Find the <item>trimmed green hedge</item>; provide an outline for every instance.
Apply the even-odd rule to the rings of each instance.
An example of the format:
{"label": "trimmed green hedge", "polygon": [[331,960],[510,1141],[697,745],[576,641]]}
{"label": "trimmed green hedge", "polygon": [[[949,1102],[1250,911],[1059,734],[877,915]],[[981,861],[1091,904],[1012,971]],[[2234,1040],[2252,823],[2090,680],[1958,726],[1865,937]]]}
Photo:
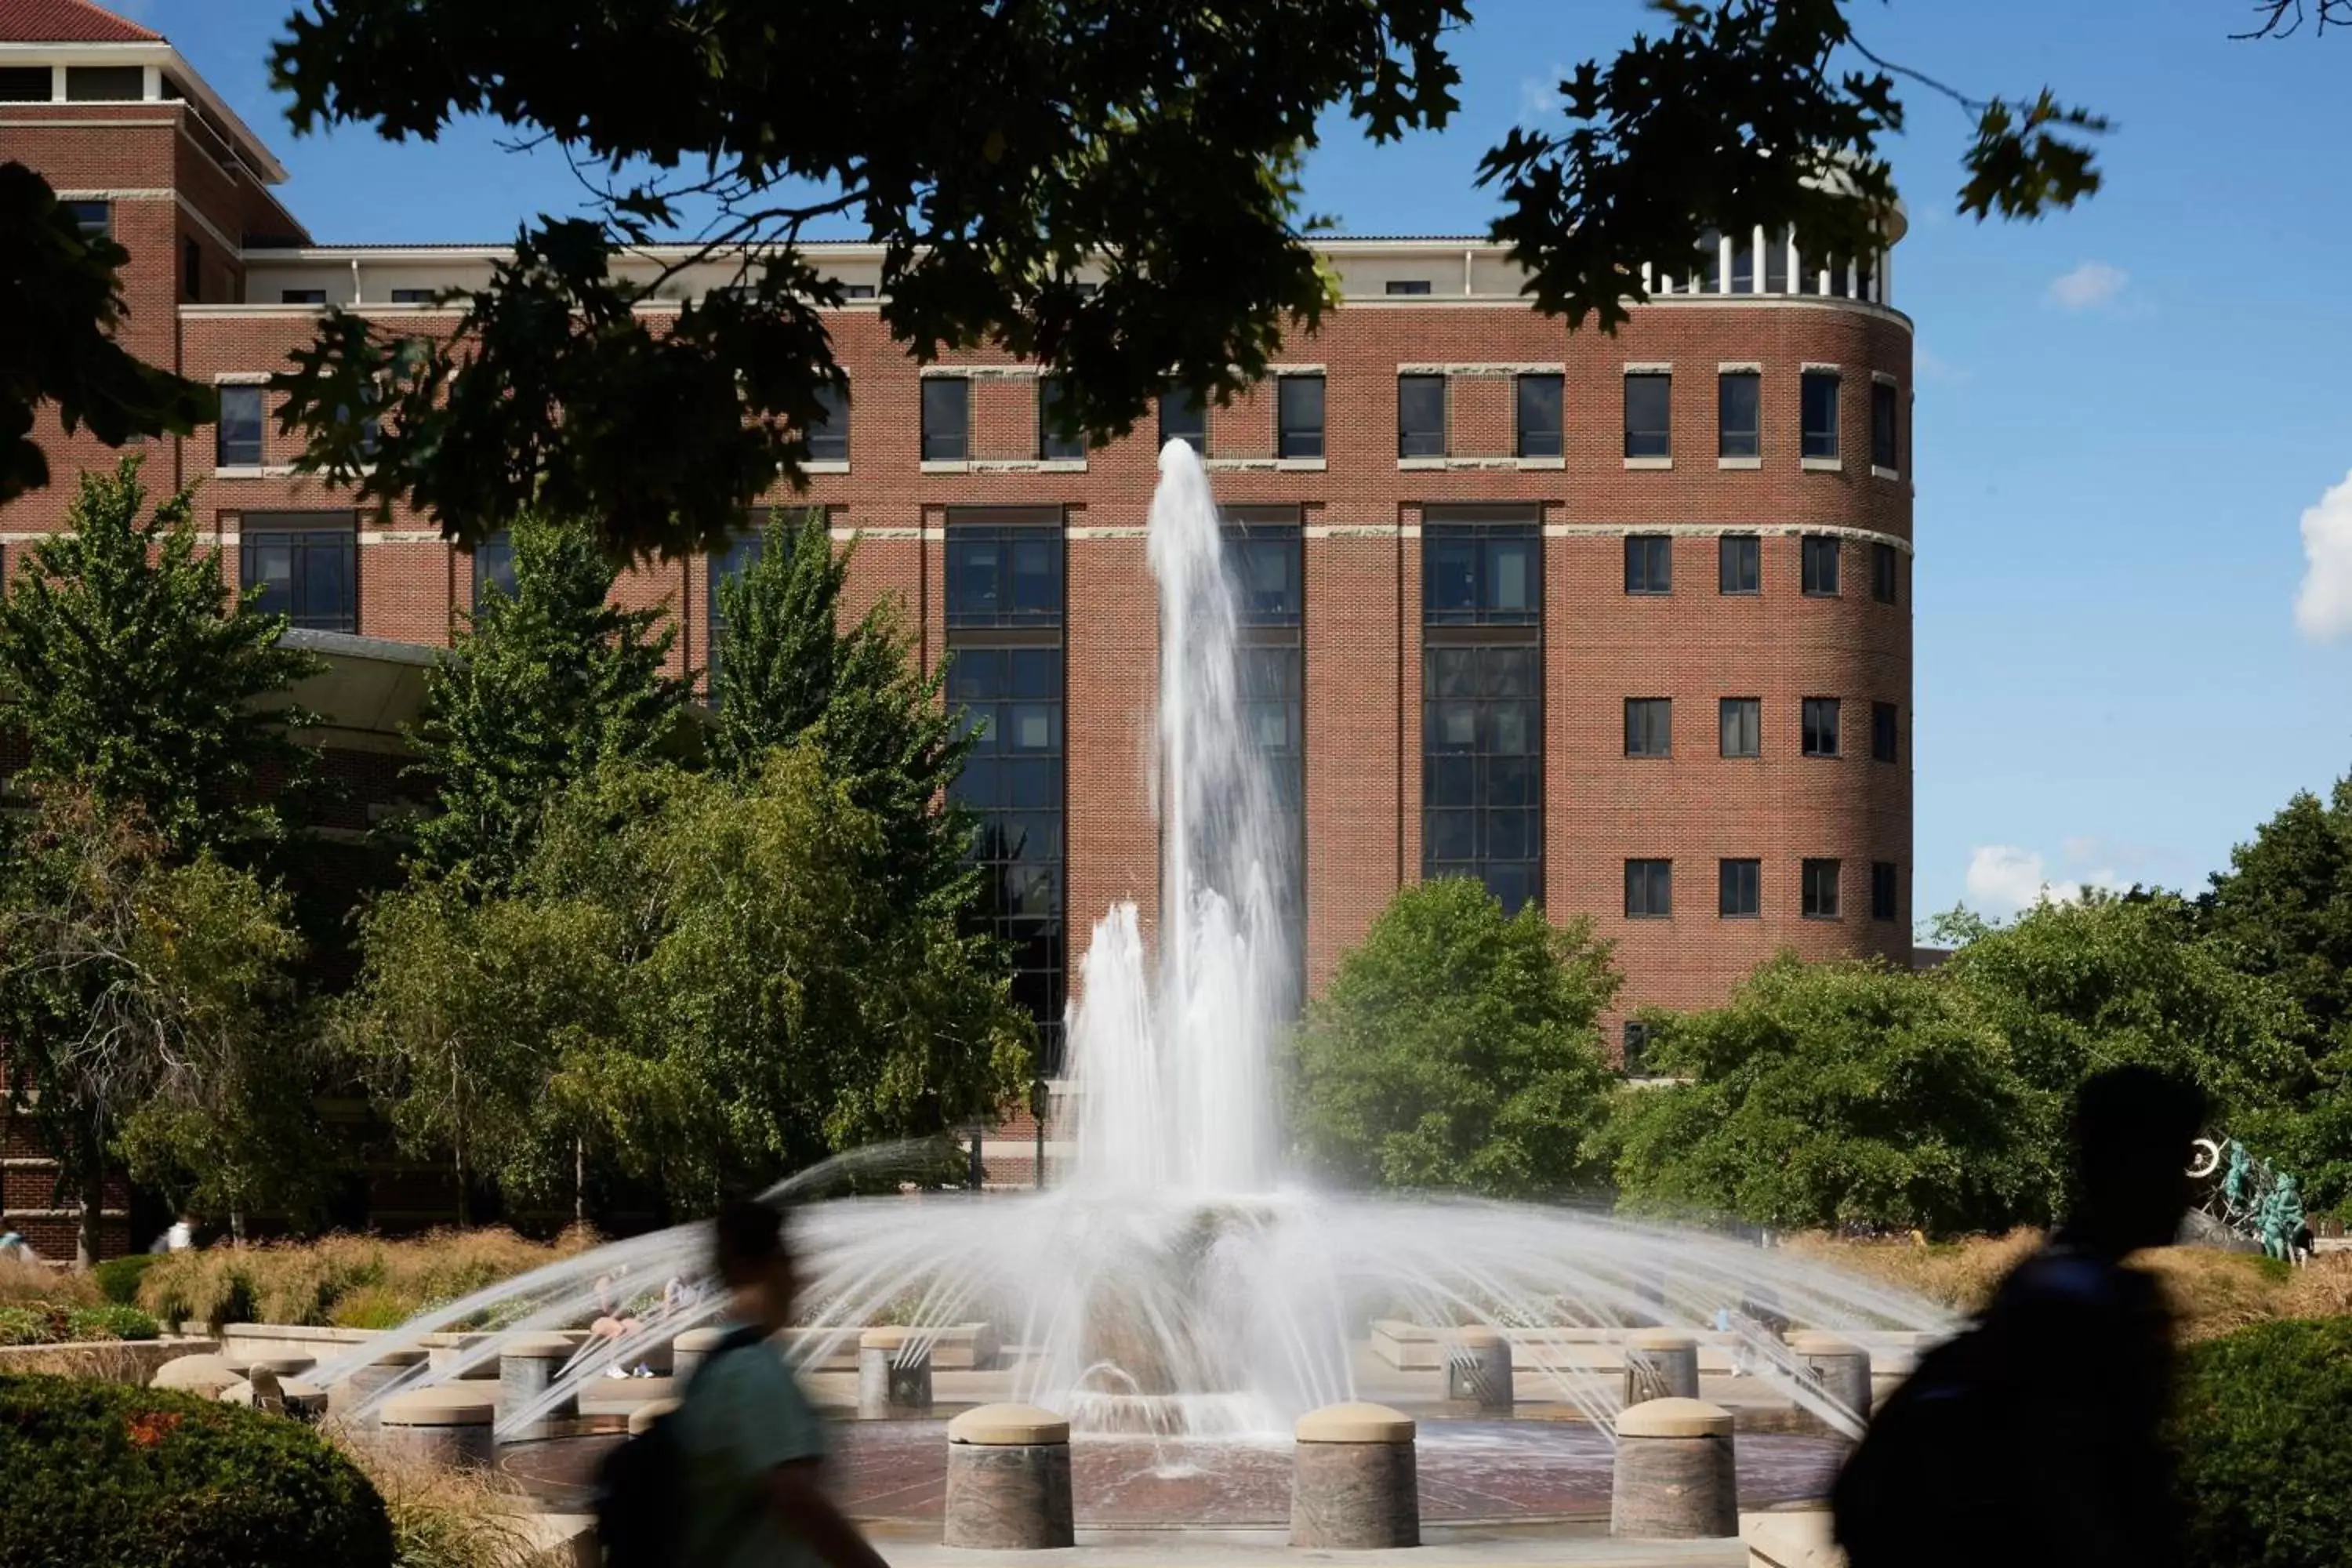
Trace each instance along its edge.
{"label": "trimmed green hedge", "polygon": [[113,1258],[96,1265],[90,1271],[93,1280],[107,1302],[122,1305],[135,1305],[140,1280],[148,1269],[160,1260],[161,1254],[139,1253]]}
{"label": "trimmed green hedge", "polygon": [[0,1568],[63,1568],[81,1564],[159,1565],[184,1568],[392,1568],[394,1537],[383,1501],[361,1472],[308,1426],[176,1393],[65,1378],[0,1375],[0,1476],[7,1479],[0,1506]]}
{"label": "trimmed green hedge", "polygon": [[2266,1322],[2191,1348],[2184,1361],[2180,1405],[2174,1429],[2189,1518],[2189,1560],[2203,1568],[2352,1568],[2352,1318]]}

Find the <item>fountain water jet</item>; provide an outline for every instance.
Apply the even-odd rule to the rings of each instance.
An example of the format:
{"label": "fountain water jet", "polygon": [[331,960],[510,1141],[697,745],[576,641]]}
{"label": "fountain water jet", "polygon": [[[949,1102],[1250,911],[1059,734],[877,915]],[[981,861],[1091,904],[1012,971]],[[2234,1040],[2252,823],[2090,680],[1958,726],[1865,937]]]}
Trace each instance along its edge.
{"label": "fountain water jet", "polygon": [[[1865,1336],[1874,1330],[1946,1331],[1947,1316],[1918,1299],[1814,1264],[1704,1234],[1640,1226],[1566,1210],[1493,1203],[1321,1194],[1287,1178],[1281,1164],[1272,1067],[1279,1006],[1294,968],[1269,891],[1285,870],[1268,784],[1243,725],[1238,609],[1217,515],[1199,459],[1180,441],[1164,450],[1148,537],[1163,639],[1155,767],[1162,840],[1161,912],[1155,969],[1136,906],[1115,906],[1095,928],[1070,1031],[1069,1163],[1052,1187],[1035,1193],[856,1198],[808,1205],[796,1221],[809,1312],[824,1328],[802,1352],[819,1359],[874,1321],[904,1323],[922,1352],[950,1325],[984,1318],[1016,1347],[1015,1395],[1066,1414],[1079,1431],[1262,1439],[1306,1410],[1354,1396],[1352,1349],[1375,1319],[1519,1328],[1648,1324],[1710,1331],[1717,1310],[1765,1299],[1798,1324]],[[313,1373],[329,1384],[383,1352],[487,1314],[515,1331],[570,1326],[593,1314],[596,1279],[623,1264],[640,1280],[700,1276],[708,1234],[697,1225],[614,1244],[457,1301]],[[715,1288],[560,1378],[532,1408],[500,1412],[502,1432],[524,1431],[614,1358],[625,1363],[723,1309]],[[1565,1340],[1536,1338],[1515,1346],[1515,1361],[1609,1435],[1617,1380],[1582,1366]],[[1812,1386],[1778,1335],[1748,1337],[1755,1370],[1831,1426],[1853,1432],[1853,1418]],[[497,1356],[495,1334],[448,1367],[419,1369],[374,1397],[462,1374]],[[775,1189],[822,1191],[835,1167],[887,1163],[887,1152],[848,1155]]]}

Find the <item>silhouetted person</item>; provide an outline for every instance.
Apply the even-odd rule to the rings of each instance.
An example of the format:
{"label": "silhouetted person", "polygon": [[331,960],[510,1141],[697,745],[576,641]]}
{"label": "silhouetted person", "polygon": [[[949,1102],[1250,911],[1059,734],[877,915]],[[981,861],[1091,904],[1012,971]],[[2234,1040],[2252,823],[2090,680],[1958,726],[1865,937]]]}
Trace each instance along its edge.
{"label": "silhouetted person", "polygon": [[2088,1568],[2179,1568],[2183,1555],[2170,1461],[2158,1433],[2171,1394],[2170,1322],[2154,1279],[2120,1265],[2129,1253],[2175,1241],[2190,1194],[2185,1167],[2205,1104],[2195,1088],[2143,1067],[2104,1071],[2082,1086],[2073,1119],[2070,1214],[2051,1240],[2008,1275],[1973,1330],[1923,1356],[1916,1374],[1889,1398],[1839,1480],[1834,1498],[1838,1535],[1853,1568],[1937,1568],[1965,1563]]}
{"label": "silhouetted person", "polygon": [[728,1335],[692,1378],[676,1416],[684,1478],[678,1561],[702,1568],[798,1568],[821,1561],[834,1568],[885,1568],[883,1561],[819,1486],[818,1469],[824,1448],[821,1421],[772,1340],[791,1323],[797,1282],[780,1214],[764,1204],[742,1198],[725,1203],[716,1218],[715,1263],[730,1298]]}

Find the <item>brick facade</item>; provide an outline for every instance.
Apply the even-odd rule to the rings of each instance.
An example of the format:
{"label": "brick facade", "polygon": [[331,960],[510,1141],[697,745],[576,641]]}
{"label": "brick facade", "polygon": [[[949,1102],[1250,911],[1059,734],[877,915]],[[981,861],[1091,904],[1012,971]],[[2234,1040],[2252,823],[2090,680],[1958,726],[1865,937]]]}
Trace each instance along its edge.
{"label": "brick facade", "polygon": [[[1331,246],[1347,301],[1279,357],[1327,377],[1324,459],[1276,461],[1275,388],[1263,385],[1209,413],[1211,477],[1223,504],[1297,507],[1304,535],[1306,972],[1318,986],[1421,861],[1423,509],[1517,503],[1542,525],[1543,887],[1554,918],[1584,913],[1619,947],[1626,1007],[1710,1004],[1775,950],[1908,959],[1911,925],[1911,323],[1886,304],[1818,295],[1679,294],[1638,309],[1617,334],[1575,333],[1527,307],[1499,251],[1475,242],[1339,242]],[[851,385],[849,459],[774,502],[825,506],[837,538],[858,540],[849,583],[854,609],[893,597],[928,663],[945,651],[945,522],[949,508],[1043,505],[1065,509],[1068,964],[1075,979],[1087,924],[1114,899],[1135,899],[1150,918],[1160,896],[1147,760],[1157,645],[1143,537],[1157,463],[1150,424],[1075,463],[1039,460],[1036,376],[990,352],[928,369],[969,376],[971,461],[950,466],[919,460],[919,368],[888,337],[870,301],[832,313],[833,343]],[[490,254],[478,247],[315,249],[250,172],[219,158],[191,105],[0,104],[0,157],[26,159],[66,192],[112,193],[115,232],[131,252],[127,342],[202,381],[274,372],[312,331],[315,310],[279,299],[301,286],[421,331],[448,318],[390,300],[390,289],[478,279]],[[358,521],[357,631],[370,637],[442,646],[471,595],[470,563],[417,518]],[[230,552],[255,513],[331,509],[338,498],[282,470],[293,455],[271,423],[260,469],[216,474],[213,435],[151,444],[150,480],[196,485],[199,514]],[[626,577],[618,596],[674,613],[681,667],[707,666],[710,624],[707,567],[699,560],[649,564]],[[1672,467],[1635,467],[1622,456],[1622,378],[1629,366],[1672,367]],[[58,483],[0,510],[0,541],[13,571],[23,541],[61,526],[75,469],[113,458],[85,440],[51,442]],[[1728,364],[1761,373],[1761,458],[1738,467],[1717,462],[1717,376]],[[1447,375],[1446,456],[1400,459],[1396,379],[1402,370]],[[1515,374],[1563,376],[1563,456],[1514,458]],[[1800,374],[1827,365],[1841,374],[1839,465],[1800,461]],[[1631,921],[1622,914],[1622,863],[1636,857],[1675,862],[1673,917]],[[1673,755],[1623,756],[1622,703],[1631,696],[1674,700]],[[1626,532],[1672,534],[1673,592],[1629,596],[1622,574]],[[1760,535],[1761,593],[1739,598],[1717,592],[1717,539],[1727,531]],[[1762,909],[1754,920],[1717,917],[1715,866],[1726,856],[1760,859]],[[1717,756],[1715,704],[1730,695],[1761,699],[1761,756]],[[1799,755],[1799,703],[1823,695],[1843,700],[1843,755]],[[1803,919],[1797,879],[1806,858],[1843,862],[1839,919]],[[1843,540],[1840,595],[1800,593],[1800,534]],[[1895,384],[1901,459],[1890,474],[1871,466],[1873,378]],[[1893,763],[1870,759],[1870,704],[1897,704],[1901,742]],[[842,277],[877,276],[878,252],[850,246],[815,249]],[[1894,919],[1870,919],[1872,862],[1898,868]],[[1899,552],[1895,602],[1872,596],[1873,544]],[[188,240],[203,247],[199,299],[183,289]],[[1429,278],[1429,294],[1386,296],[1389,279]]]}

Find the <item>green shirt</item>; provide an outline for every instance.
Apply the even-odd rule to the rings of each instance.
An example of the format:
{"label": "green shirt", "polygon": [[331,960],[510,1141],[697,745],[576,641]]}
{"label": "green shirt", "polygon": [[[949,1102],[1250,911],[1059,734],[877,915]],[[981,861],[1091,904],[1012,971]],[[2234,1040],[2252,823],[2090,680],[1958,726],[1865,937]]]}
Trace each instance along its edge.
{"label": "green shirt", "polygon": [[677,1414],[677,1429],[686,1468],[684,1489],[688,1513],[681,1524],[681,1561],[704,1568],[815,1568],[815,1554],[784,1529],[766,1501],[770,1474],[779,1465],[818,1458],[824,1452],[822,1423],[786,1363],[771,1345],[760,1344],[730,1351],[709,1359],[693,1378]]}

